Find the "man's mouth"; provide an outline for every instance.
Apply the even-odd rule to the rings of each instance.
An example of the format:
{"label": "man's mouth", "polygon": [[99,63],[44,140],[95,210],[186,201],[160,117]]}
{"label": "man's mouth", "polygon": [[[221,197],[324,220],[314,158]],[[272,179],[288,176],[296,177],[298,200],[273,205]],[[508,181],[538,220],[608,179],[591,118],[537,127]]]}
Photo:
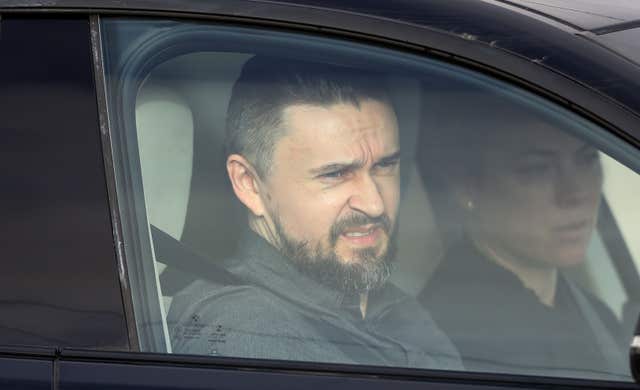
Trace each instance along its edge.
{"label": "man's mouth", "polygon": [[373,229],[368,229],[370,230],[363,231],[359,231],[345,232],[344,234],[348,237],[362,237],[370,235],[373,231]]}
{"label": "man's mouth", "polygon": [[341,235],[351,244],[357,246],[362,246],[362,247],[375,245],[379,238],[382,231],[381,227],[378,225],[366,225],[368,226],[355,227],[349,228],[344,230]]}
{"label": "man's mouth", "polygon": [[376,217],[371,217],[361,214],[354,214],[345,217],[336,222],[331,228],[330,233],[330,242],[332,246],[336,246],[339,239],[348,245],[357,248],[364,248],[377,246],[382,238],[383,233],[388,236],[391,230],[391,222],[386,214]]}

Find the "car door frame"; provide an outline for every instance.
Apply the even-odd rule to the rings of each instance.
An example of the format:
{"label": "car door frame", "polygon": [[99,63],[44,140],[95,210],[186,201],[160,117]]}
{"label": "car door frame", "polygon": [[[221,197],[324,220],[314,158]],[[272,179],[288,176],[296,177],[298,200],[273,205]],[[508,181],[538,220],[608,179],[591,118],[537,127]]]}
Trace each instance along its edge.
{"label": "car door frame", "polygon": [[[180,9],[171,1],[84,1],[59,0],[54,5],[33,1],[9,1],[0,7],[0,13],[77,13],[91,15],[91,32],[105,164],[107,168],[107,184],[114,221],[114,240],[120,269],[127,271],[123,252],[115,192],[115,181],[109,147],[111,141],[106,104],[99,38],[99,18],[105,16],[152,16],[229,23],[312,33],[379,45],[429,56],[438,60],[463,66],[511,83],[536,93],[568,109],[591,119],[636,149],[640,149],[640,129],[633,127],[639,120],[638,114],[589,87],[580,80],[572,79],[540,64],[469,38],[462,33],[457,34],[399,21],[334,10],[313,8],[307,9],[292,5],[245,1],[220,1],[217,7],[190,0],[183,3]],[[578,379],[550,378],[496,374],[470,373],[457,373],[442,371],[421,371],[397,368],[328,365],[311,363],[264,361],[140,353],[69,350],[62,349],[53,360],[60,363],[82,361],[94,364],[126,364],[192,367],[266,370],[270,372],[300,372],[323,375],[329,372],[345,376],[370,376],[493,386],[533,386],[537,388],[636,388],[633,384],[593,382]],[[120,279],[124,285],[127,319],[130,331],[135,335],[135,322],[126,277]],[[599,56],[616,56],[611,53],[593,46],[594,53]],[[624,70],[629,65],[621,61],[616,63]],[[549,34],[558,34],[553,29],[550,25]]]}

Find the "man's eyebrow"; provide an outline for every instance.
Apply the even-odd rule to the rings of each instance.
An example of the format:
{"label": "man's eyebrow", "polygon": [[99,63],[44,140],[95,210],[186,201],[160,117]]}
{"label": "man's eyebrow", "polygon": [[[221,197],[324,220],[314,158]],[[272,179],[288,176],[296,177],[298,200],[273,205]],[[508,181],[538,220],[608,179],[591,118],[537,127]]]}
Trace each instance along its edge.
{"label": "man's eyebrow", "polygon": [[340,162],[330,163],[316,168],[312,168],[309,172],[313,175],[319,175],[331,172],[339,171],[344,170],[353,170],[361,167],[364,164],[360,161],[352,161],[350,162]]}
{"label": "man's eyebrow", "polygon": [[392,162],[400,159],[401,155],[400,150],[398,150],[390,154],[379,159],[376,163],[377,164],[381,163]]}
{"label": "man's eyebrow", "polygon": [[[359,160],[354,161],[330,163],[316,168],[309,169],[310,174],[314,176],[337,171],[345,171],[354,170],[362,167],[365,164]],[[391,154],[383,157],[378,160],[375,164],[378,164],[382,162],[388,162],[398,160],[400,157],[400,149]]]}

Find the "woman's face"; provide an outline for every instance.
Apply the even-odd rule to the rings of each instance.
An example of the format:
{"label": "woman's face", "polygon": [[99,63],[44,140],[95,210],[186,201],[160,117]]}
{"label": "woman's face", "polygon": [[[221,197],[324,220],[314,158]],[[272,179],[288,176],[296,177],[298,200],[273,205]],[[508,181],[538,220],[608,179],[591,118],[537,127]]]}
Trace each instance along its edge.
{"label": "woman's face", "polygon": [[598,151],[589,145],[548,125],[541,123],[529,123],[502,130],[494,131],[482,152],[481,173],[476,177],[470,178],[468,187],[470,224],[471,232],[498,252],[531,265],[559,267],[573,265],[582,262],[595,224],[600,200],[603,176]]}

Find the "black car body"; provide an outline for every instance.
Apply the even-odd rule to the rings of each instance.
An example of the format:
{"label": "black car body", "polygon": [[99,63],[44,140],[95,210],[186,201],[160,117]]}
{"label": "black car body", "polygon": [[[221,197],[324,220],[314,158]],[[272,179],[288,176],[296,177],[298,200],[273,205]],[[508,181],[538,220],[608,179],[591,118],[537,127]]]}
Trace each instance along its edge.
{"label": "black car body", "polygon": [[[635,168],[640,155],[640,58],[637,50],[640,39],[640,7],[613,1],[597,5],[566,1],[473,1],[469,0],[397,1],[125,0],[47,1],[7,0],[0,2],[0,119],[3,171],[3,221],[0,225],[4,262],[0,338],[0,381],[4,388],[82,389],[169,388],[373,388],[493,389],[504,388],[636,388],[632,382],[489,373],[428,370],[165,354],[148,352],[156,349],[157,335],[138,324],[153,322],[161,313],[140,310],[139,299],[161,299],[152,287],[145,290],[148,268],[133,266],[132,257],[144,257],[150,243],[132,241],[146,221],[123,217],[123,211],[136,202],[126,183],[135,182],[135,175],[122,171],[118,164],[127,158],[120,147],[132,141],[114,130],[132,125],[122,108],[131,97],[121,85],[123,97],[110,92],[119,81],[104,77],[119,66],[137,77],[137,88],[158,59],[143,61],[170,46],[146,41],[120,63],[105,53],[111,45],[131,43],[110,41],[105,31],[108,21],[148,20],[152,23],[218,25],[330,38],[410,54],[461,67],[526,91],[599,125],[621,145],[616,160]],[[640,274],[619,228],[609,228],[617,233],[603,239],[608,252],[615,253],[613,265],[627,298],[624,316],[634,322],[640,302]]]}

